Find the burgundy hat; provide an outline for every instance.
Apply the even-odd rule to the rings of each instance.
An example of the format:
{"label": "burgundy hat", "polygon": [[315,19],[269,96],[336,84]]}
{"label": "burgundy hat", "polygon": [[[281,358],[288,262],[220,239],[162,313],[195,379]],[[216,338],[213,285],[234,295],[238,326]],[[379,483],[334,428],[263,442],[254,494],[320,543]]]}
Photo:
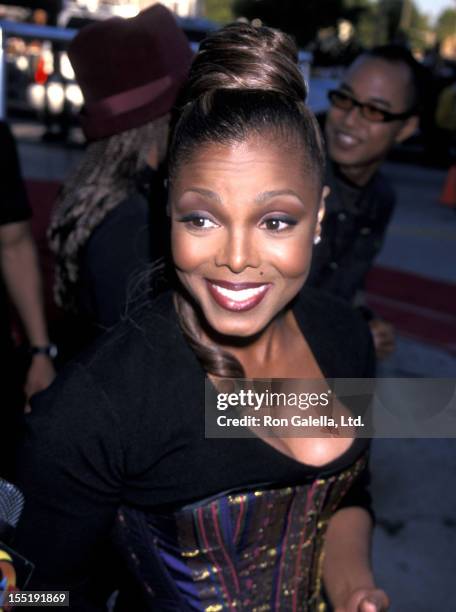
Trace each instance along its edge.
{"label": "burgundy hat", "polygon": [[177,24],[171,12],[160,4],[156,4],[128,20],[116,17],[89,25],[82,29],[71,42],[68,53],[85,100],[85,105],[80,117],[85,136],[90,140],[101,139],[142,125],[169,112],[175,101],[179,90],[186,79],[192,57],[192,52],[186,37]]}

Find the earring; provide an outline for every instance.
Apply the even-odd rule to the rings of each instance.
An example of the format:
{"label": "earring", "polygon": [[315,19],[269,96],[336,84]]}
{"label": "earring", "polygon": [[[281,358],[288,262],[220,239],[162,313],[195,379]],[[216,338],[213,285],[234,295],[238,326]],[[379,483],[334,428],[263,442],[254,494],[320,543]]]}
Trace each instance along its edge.
{"label": "earring", "polygon": [[316,235],[314,238],[314,245],[318,245],[321,241],[321,237],[320,235]]}

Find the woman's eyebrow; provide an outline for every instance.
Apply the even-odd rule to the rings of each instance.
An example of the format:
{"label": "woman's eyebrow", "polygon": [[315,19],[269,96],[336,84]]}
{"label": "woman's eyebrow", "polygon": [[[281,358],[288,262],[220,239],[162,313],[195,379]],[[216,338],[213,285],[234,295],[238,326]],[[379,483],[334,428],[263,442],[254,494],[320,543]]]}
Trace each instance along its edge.
{"label": "woman's eyebrow", "polygon": [[300,203],[304,205],[304,202],[298,194],[294,191],[290,189],[285,189],[281,190],[272,190],[263,192],[255,197],[255,203],[262,204],[271,199],[278,196],[289,195],[299,200]]}
{"label": "woman's eyebrow", "polygon": [[186,190],[181,194],[184,195],[188,193],[196,193],[202,196],[220,204],[222,203],[220,197],[217,193],[207,189],[203,188],[196,187],[192,187]]}
{"label": "woman's eyebrow", "polygon": [[[262,204],[275,197],[286,195],[294,197],[303,205],[305,204],[301,197],[294,191],[290,189],[284,189],[280,190],[271,190],[263,192],[256,196],[255,203]],[[222,200],[218,194],[208,189],[196,187],[191,187],[183,192],[181,197],[188,193],[196,193],[218,204],[222,205]]]}

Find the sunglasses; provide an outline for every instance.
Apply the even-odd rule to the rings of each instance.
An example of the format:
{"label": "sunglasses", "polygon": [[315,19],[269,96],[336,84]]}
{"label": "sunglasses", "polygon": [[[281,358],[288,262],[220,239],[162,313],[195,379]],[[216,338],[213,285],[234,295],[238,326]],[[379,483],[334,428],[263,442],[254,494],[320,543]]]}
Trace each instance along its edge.
{"label": "sunglasses", "polygon": [[359,108],[362,116],[367,120],[371,122],[388,122],[405,119],[413,115],[414,109],[401,113],[392,113],[379,108],[373,104],[361,102],[347,93],[340,90],[330,90],[328,93],[328,98],[331,104],[337,108],[347,111],[351,111],[355,107]]}

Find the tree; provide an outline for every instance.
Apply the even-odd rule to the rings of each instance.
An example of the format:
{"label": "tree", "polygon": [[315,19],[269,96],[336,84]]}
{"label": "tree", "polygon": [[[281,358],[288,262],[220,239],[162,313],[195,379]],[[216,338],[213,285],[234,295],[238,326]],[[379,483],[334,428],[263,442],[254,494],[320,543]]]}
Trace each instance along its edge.
{"label": "tree", "polygon": [[323,11],[321,0],[235,0],[233,7],[235,15],[239,17],[245,17],[250,20],[258,18],[266,25],[278,28],[293,35],[300,46],[305,46],[314,39],[319,29],[325,27],[334,26],[340,18],[346,17],[346,10],[343,0],[325,0]]}
{"label": "tree", "polygon": [[420,13],[412,0],[323,0],[262,0],[234,0],[233,9],[235,15],[245,17],[250,20],[258,17],[266,25],[277,27],[293,35],[300,46],[305,46],[314,39],[321,28],[335,27],[340,19],[347,19],[355,25],[357,40],[366,47],[393,41],[400,42],[408,41],[413,48],[423,48],[425,44],[425,34],[429,29],[426,17]]}
{"label": "tree", "polygon": [[205,16],[209,19],[218,23],[224,24],[230,22],[234,20],[234,16],[232,8],[232,0],[204,0],[205,10]]}
{"label": "tree", "polygon": [[442,12],[438,19],[436,28],[438,40],[441,41],[448,37],[456,34],[456,9],[447,9]]}
{"label": "tree", "polygon": [[379,35],[379,17],[380,13],[378,3],[374,0],[345,0],[347,8],[353,15],[352,21],[355,27],[355,35],[362,47],[371,47],[378,43]]}
{"label": "tree", "polygon": [[363,45],[369,47],[375,45],[391,42],[407,43],[413,48],[424,48],[426,40],[426,34],[430,29],[426,16],[419,11],[412,0],[378,0],[377,2],[369,1],[364,2],[364,9],[359,18],[356,28],[358,38]]}

